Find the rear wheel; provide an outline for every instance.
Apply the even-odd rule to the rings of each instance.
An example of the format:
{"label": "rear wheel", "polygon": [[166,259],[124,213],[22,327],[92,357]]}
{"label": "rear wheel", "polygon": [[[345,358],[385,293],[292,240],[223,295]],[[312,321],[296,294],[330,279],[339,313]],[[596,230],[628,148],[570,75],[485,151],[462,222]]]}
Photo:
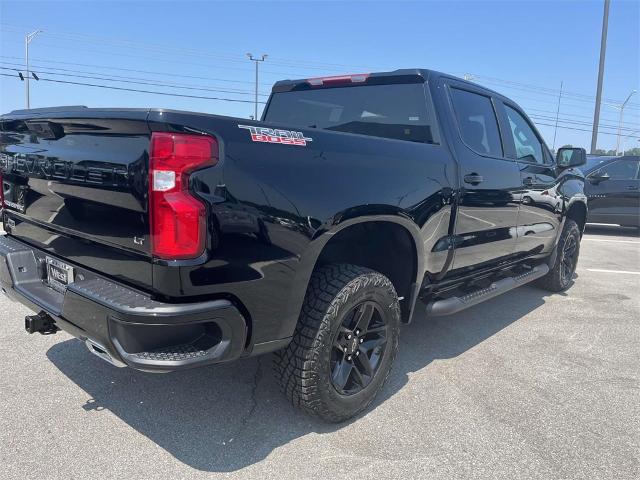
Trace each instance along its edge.
{"label": "rear wheel", "polygon": [[538,286],[547,290],[555,292],[565,291],[570,285],[578,263],[581,236],[579,228],[576,222],[571,219],[566,219],[563,231],[556,247],[555,261],[553,265],[549,265],[550,269],[549,273],[537,281]]}
{"label": "rear wheel", "polygon": [[274,369],[283,391],[293,404],[308,413],[331,422],[344,421],[367,407],[387,380],[398,346],[400,312],[397,294],[391,282],[382,274],[362,267],[346,264],[322,266],[312,276],[294,338],[288,347],[275,354]]}

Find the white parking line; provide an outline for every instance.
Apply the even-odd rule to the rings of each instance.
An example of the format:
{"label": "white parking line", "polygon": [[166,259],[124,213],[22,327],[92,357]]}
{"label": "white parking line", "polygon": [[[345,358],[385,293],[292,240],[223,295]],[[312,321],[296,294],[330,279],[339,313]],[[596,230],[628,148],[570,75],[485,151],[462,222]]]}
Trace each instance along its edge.
{"label": "white parking line", "polygon": [[640,244],[640,241],[626,240],[615,240],[601,239],[583,238],[582,242],[583,241],[601,242],[622,243]]}
{"label": "white parking line", "polygon": [[593,272],[610,273],[628,274],[635,275],[640,275],[640,272],[636,271],[629,271],[617,270],[597,269],[590,269],[588,268],[585,270]]}

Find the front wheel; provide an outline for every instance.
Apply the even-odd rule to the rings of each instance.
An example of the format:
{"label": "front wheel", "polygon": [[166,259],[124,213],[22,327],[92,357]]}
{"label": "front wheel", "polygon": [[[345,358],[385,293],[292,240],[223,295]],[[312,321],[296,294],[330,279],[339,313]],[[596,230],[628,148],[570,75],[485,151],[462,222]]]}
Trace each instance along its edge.
{"label": "front wheel", "polygon": [[555,258],[553,265],[549,265],[550,269],[549,273],[537,281],[538,286],[549,291],[558,292],[566,290],[570,285],[577,266],[579,254],[581,236],[579,228],[576,222],[571,219],[566,219],[563,231],[556,247]]}
{"label": "front wheel", "polygon": [[274,371],[283,391],[293,404],[308,413],[330,422],[341,422],[357,414],[369,405],[388,378],[398,347],[400,312],[397,294],[391,282],[383,275],[370,269],[348,264],[322,266],[313,273],[308,289],[294,337],[288,347],[275,354]]}

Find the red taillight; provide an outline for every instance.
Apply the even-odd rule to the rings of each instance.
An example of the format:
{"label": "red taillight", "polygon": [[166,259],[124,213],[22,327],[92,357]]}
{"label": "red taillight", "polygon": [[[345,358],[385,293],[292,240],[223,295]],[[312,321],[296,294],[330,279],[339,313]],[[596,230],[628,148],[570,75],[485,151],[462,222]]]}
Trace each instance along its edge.
{"label": "red taillight", "polygon": [[202,135],[153,132],[151,139],[150,155],[149,202],[151,237],[151,249],[153,255],[165,259],[177,259],[196,258],[204,252],[206,232],[206,210],[204,204],[189,193],[188,184],[189,173],[198,168],[215,165],[218,159],[218,146],[214,138]]}
{"label": "red taillight", "polygon": [[320,86],[332,84],[360,83],[366,82],[370,74],[351,74],[347,75],[324,77],[319,77],[307,79],[307,82],[312,86]]}

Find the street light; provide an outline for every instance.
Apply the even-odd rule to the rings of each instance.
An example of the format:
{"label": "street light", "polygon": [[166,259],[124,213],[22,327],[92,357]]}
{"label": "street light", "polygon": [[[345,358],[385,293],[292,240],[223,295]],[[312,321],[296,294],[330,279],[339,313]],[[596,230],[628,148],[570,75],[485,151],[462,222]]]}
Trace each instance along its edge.
{"label": "street light", "polygon": [[37,30],[31,33],[30,33],[25,36],[25,52],[26,74],[26,108],[29,109],[30,107],[30,82],[29,82],[31,74],[30,75],[29,58],[29,43],[40,33],[44,32],[41,30]]}
{"label": "street light", "polygon": [[620,147],[621,130],[622,126],[624,108],[633,95],[637,92],[635,89],[630,92],[625,101],[620,104],[604,103],[609,106],[620,110],[618,127],[617,136],[616,150],[616,154],[618,154]]}
{"label": "street light", "polygon": [[263,62],[267,58],[268,54],[262,54],[261,58],[254,58],[250,52],[246,54],[250,60],[255,62],[255,98],[254,119],[257,120],[258,118],[258,66],[259,62]]}

